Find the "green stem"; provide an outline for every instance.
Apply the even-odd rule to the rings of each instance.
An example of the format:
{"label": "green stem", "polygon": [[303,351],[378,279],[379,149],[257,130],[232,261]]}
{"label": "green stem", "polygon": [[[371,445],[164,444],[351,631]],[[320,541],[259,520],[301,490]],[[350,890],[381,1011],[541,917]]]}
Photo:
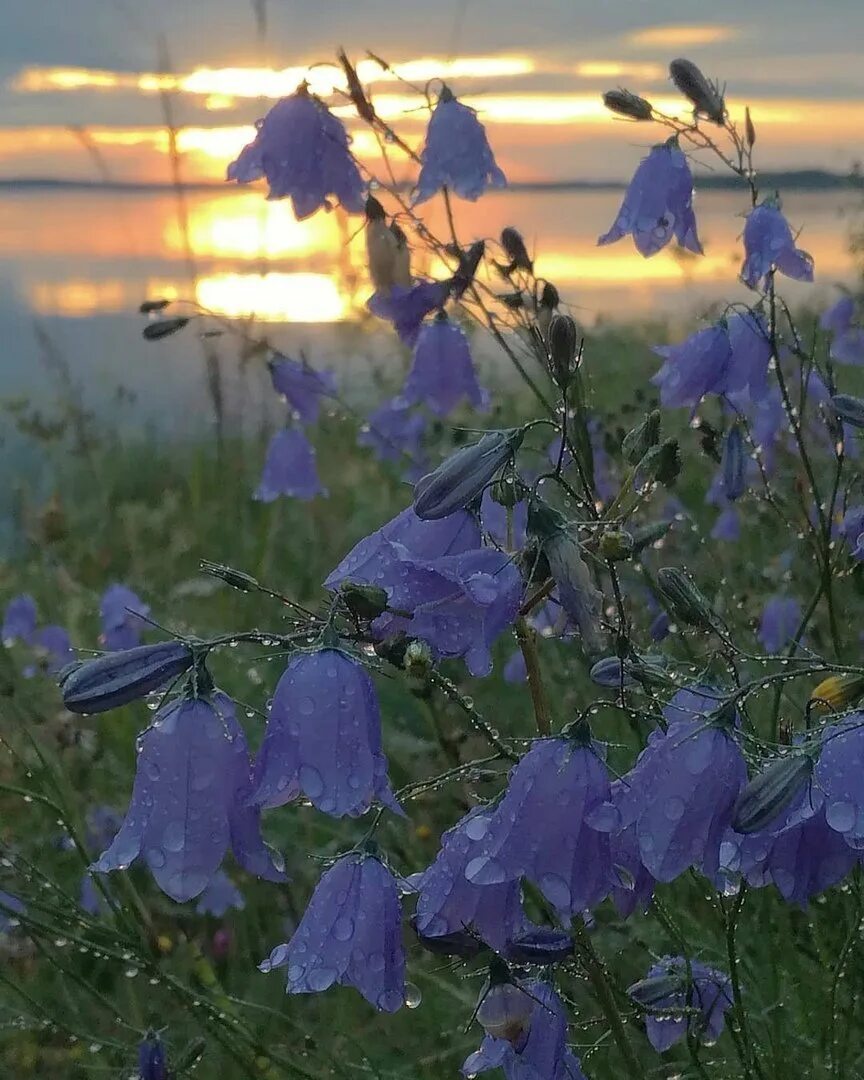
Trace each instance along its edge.
{"label": "green stem", "polygon": [[542,736],[551,735],[551,722],[548,703],[543,685],[535,634],[524,618],[519,618],[515,625],[516,637],[525,662],[528,685],[532,700],[537,731]]}

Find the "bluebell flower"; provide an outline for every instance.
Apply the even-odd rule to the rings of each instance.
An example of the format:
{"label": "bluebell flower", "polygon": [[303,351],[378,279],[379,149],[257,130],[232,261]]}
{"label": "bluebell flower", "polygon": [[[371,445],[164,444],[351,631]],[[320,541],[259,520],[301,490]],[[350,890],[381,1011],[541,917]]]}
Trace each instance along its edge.
{"label": "bluebell flower", "polygon": [[147,1036],[139,1045],[138,1058],[138,1066],[139,1080],[169,1080],[169,1075],[167,1055],[164,1045],[157,1035],[149,1032]]}
{"label": "bluebell flower", "polygon": [[502,675],[505,682],[513,684],[523,683],[527,681],[527,669],[522,651],[518,648],[512,652],[503,669]]}
{"label": "bluebell flower", "polygon": [[833,335],[830,350],[831,358],[838,362],[854,365],[864,365],[864,328],[860,324],[860,318],[854,299],[848,295],[843,295],[832,307],[825,311],[820,319],[820,327]]}
{"label": "bluebell flower", "polygon": [[33,636],[30,643],[34,648],[40,661],[38,665],[28,665],[22,673],[27,677],[32,677],[39,669],[48,674],[55,674],[75,660],[76,654],[72,647],[69,635],[65,628],[55,625],[49,625],[38,629]]}
{"label": "bluebell flower", "polygon": [[663,711],[668,724],[666,732],[656,730],[650,734],[647,746],[615,792],[614,805],[618,816],[610,821],[610,831],[635,825],[641,860],[653,877],[662,882],[672,881],[692,865],[712,880],[718,870],[720,845],[731,822],[735,800],[747,781],[746,764],[733,732],[726,722],[707,723],[705,715],[720,712],[723,700],[715,691],[700,687],[679,690]]}
{"label": "bluebell flower", "polygon": [[413,348],[417,342],[421,327],[427,315],[434,311],[442,309],[450,292],[451,284],[450,280],[418,282],[408,287],[395,284],[388,289],[378,289],[367,301],[367,308],[373,315],[392,323],[400,340],[406,345]]}
{"label": "bluebell flower", "polygon": [[847,715],[841,723],[831,725],[824,730],[820,755],[815,767],[812,788],[824,801],[825,815],[828,826],[843,836],[848,845],[857,850],[864,850],[864,713],[855,712]]}
{"label": "bluebell flower", "polygon": [[467,930],[498,952],[506,951],[508,944],[523,933],[528,925],[521,906],[521,887],[518,880],[479,885],[473,883],[466,877],[465,868],[479,852],[488,827],[491,811],[484,807],[475,807],[441,838],[441,848],[435,860],[426,870],[409,879],[418,894],[414,927],[418,933],[430,938],[443,937]]}
{"label": "bluebell flower", "polygon": [[321,875],[299,925],[288,943],[277,946],[259,967],[266,973],[276,968],[287,967],[287,993],[320,993],[335,984],[354,986],[376,1009],[392,1013],[400,1008],[405,999],[405,959],[401,935],[401,908],[397,883],[389,869],[375,856],[353,853],[342,857]]}
{"label": "bluebell flower", "polygon": [[420,329],[414,349],[412,365],[400,396],[410,403],[423,403],[435,414],[442,417],[450,414],[462,400],[467,400],[476,410],[485,411],[489,406],[489,395],[478,382],[468,340],[461,329],[442,312],[431,321],[424,324]]}
{"label": "bluebell flower", "polygon": [[254,771],[255,788],[250,801],[261,807],[279,807],[303,794],[321,811],[337,817],[362,815],[375,799],[401,815],[387,779],[387,760],[381,748],[381,719],[374,685],[362,664],[337,648],[325,648],[293,655],[277,685]]}
{"label": "bluebell flower", "polygon": [[535,883],[563,921],[600,902],[609,892],[612,880],[609,835],[591,826],[592,814],[610,798],[610,780],[598,748],[585,739],[556,738],[537,741],[511,772],[505,794],[490,816],[475,855],[465,867],[465,876],[475,885],[492,885],[526,878]]}
{"label": "bluebell flower", "polygon": [[238,862],[251,873],[275,882],[284,880],[281,865],[265,845],[260,833],[258,811],[246,805],[251,791],[250,761],[245,737],[230,699],[218,690],[209,698],[180,698],[165,706],[140,738],[132,797],[124,822],[112,843],[91,868],[100,873],[126,868],[141,855],[162,891],[180,903],[201,894],[218,870],[229,844]]}
{"label": "bluebell flower", "polygon": [[37,609],[35,601],[30,595],[22,594],[12,599],[5,609],[0,639],[7,647],[18,640],[27,643],[31,641],[36,631],[37,621]]}
{"label": "bluebell flower", "polygon": [[141,630],[146,624],[143,617],[150,615],[150,607],[125,585],[115,583],[107,588],[100,600],[101,640],[107,650],[118,651],[133,648],[140,644]]}
{"label": "bluebell flower", "polygon": [[661,403],[667,407],[695,405],[708,393],[722,394],[725,390],[727,374],[731,359],[731,346],[727,327],[722,322],[698,331],[678,345],[657,346],[652,350],[665,359],[660,371],[650,381],[660,389]]}
{"label": "bluebell flower", "polygon": [[800,602],[791,597],[777,595],[769,598],[763,608],[758,635],[759,640],[767,653],[778,653],[785,649],[792,640],[801,620],[802,612]]}
{"label": "bluebell flower", "polygon": [[616,218],[609,231],[598,239],[598,245],[606,245],[632,234],[636,248],[644,257],[650,257],[664,248],[674,237],[680,246],[697,254],[704,253],[698,237],[693,204],[693,177],[686,157],[679,147],[676,139],[672,138],[665,143],[655,146],[640,163],[629,185]]}
{"label": "bluebell flower", "polygon": [[585,1080],[579,1061],[567,1048],[567,1015],[563,1005],[552,987],[539,980],[525,982],[521,987],[511,983],[503,983],[490,989],[478,1010],[477,1017],[487,1031],[479,1049],[470,1055],[462,1065],[462,1074],[468,1077],[500,1067],[506,1080]]}
{"label": "bluebell flower", "polygon": [[761,399],[768,390],[768,370],[772,355],[770,337],[764,317],[760,314],[749,311],[736,311],[725,318],[731,353],[725,379],[724,393],[732,394],[745,391],[751,401]]}
{"label": "bluebell flower", "polygon": [[776,200],[770,199],[757,206],[748,214],[743,233],[745,257],[740,276],[745,284],[752,289],[767,287],[768,277],[776,270],[793,279],[811,282],[813,278],[813,259],[808,253],[796,247],[792,231]]}
{"label": "bluebell flower", "polygon": [[260,482],[253,497],[258,501],[271,502],[283,495],[306,501],[327,493],[320,483],[317,471],[315,449],[299,428],[286,427],[275,434],[269,444]]}
{"label": "bluebell flower", "polygon": [[[642,862],[635,822],[610,834],[610,856],[613,874],[610,895],[618,914],[623,918],[628,918],[635,910],[646,911],[653,897],[656,880]],[[612,785],[612,795],[613,803],[622,781],[615,781]]]}
{"label": "bluebell flower", "polygon": [[497,188],[506,186],[506,177],[497,165],[487,139],[485,129],[478,119],[475,111],[457,100],[448,87],[443,86],[426,131],[425,143],[420,155],[421,170],[411,204],[418,205],[428,200],[444,187],[465,199],[475,201],[488,187]]}
{"label": "bluebell flower", "polygon": [[348,136],[342,122],[332,115],[324,104],[301,85],[294,94],[277,102],[257,125],[256,137],[228,167],[227,180],[245,183],[266,177],[269,187],[268,199],[291,197],[296,220],[304,220],[322,207],[330,209],[333,195],[348,212],[361,213],[364,207],[364,186],[358,169],[350,153]]}
{"label": "bluebell flower", "polygon": [[302,361],[298,361],[276,353],[268,364],[272,384],[275,391],[283,396],[301,423],[306,424],[314,423],[318,418],[322,398],[332,398],[338,392],[334,372],[326,370],[319,371]]}
{"label": "bluebell flower", "polygon": [[199,896],[195,911],[199,914],[208,914],[221,919],[230,909],[241,910],[245,909],[245,899],[239,889],[222,870],[218,870],[211,879],[203,892]]}
{"label": "bluebell flower", "polygon": [[[709,1045],[717,1041],[725,1026],[725,1013],[733,1004],[731,980],[724,972],[711,968],[696,960],[690,960],[689,981],[687,961],[682,957],[664,957],[652,966],[644,979],[629,988],[628,993],[650,1011],[672,1015],[646,1015],[646,1032],[650,1043],[658,1053],[664,1052],[689,1035],[698,1042]],[[698,1010],[698,1015],[683,1015],[686,1008]]]}
{"label": "bluebell flower", "polygon": [[423,441],[427,428],[427,421],[422,412],[409,406],[403,399],[397,397],[385,402],[374,411],[358,437],[358,445],[370,447],[379,461],[407,462],[410,468],[406,478],[414,483],[427,469],[423,454]]}

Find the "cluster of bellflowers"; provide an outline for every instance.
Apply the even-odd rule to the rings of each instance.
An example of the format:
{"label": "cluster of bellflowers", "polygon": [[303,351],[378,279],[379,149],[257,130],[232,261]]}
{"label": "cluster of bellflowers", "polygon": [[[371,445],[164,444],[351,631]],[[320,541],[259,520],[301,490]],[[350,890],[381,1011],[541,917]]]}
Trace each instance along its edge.
{"label": "cluster of bellflowers", "polygon": [[[650,410],[610,455],[587,399],[581,332],[552,283],[539,280],[522,236],[507,227],[497,245],[438,240],[419,222],[418,209],[434,198],[473,200],[506,183],[478,114],[441,85],[421,148],[411,148],[380,118],[348,59],[341,57],[348,94],[361,119],[415,167],[410,195],[371,183],[360,173],[343,120],[304,84],[270,111],[227,174],[233,182],[267,181],[270,198],[291,198],[298,219],[336,207],[362,218],[372,287],[368,308],[411,353],[404,385],[371,415],[360,440],[384,460],[400,463],[414,486],[410,503],[346,551],[321,584],[321,604],[291,609],[282,629],[138,643],[134,619],[147,614],[136,597],[116,592],[102,599],[105,654],[65,666],[58,675],[65,707],[75,714],[100,714],[158,693],[162,701],[137,743],[136,775],[124,819],[101,829],[106,844],[89,873],[102,876],[143,864],[166,896],[215,913],[243,904],[222,866],[229,852],[243,871],[281,887],[300,852],[275,852],[263,838],[267,815],[293,813],[366,820],[362,838],[325,862],[296,928],[259,963],[262,973],[283,970],[288,994],[318,994],[347,985],[383,1014],[419,1004],[410,975],[412,945],[486,977],[474,1014],[483,1038],[461,1067],[467,1077],[500,1067],[508,1080],[578,1080],[592,1071],[571,1005],[573,992],[593,993],[627,1075],[646,1075],[635,1031],[659,1054],[680,1043],[704,1073],[700,1054],[730,1028],[746,1075],[760,1075],[730,930],[725,952],[688,950],[670,933],[669,955],[638,958],[629,988],[614,985],[590,937],[598,911],[622,925],[654,910],[670,883],[695,876],[722,904],[759,888],[800,909],[853,873],[864,853],[864,714],[853,707],[864,694],[864,668],[822,659],[808,640],[817,612],[832,611],[831,574],[864,558],[864,513],[843,473],[857,429],[864,428],[864,401],[838,390],[835,365],[864,362],[860,310],[845,295],[822,317],[821,349],[810,355],[776,289],[778,275],[810,282],[815,270],[774,193],[760,194],[754,165],[755,125],[731,122],[722,91],[686,59],[671,64],[672,80],[693,108],[692,119],[670,118],[627,89],[608,92],[605,104],[621,117],[671,133],[645,155],[601,244],[630,242],[646,260],[673,243],[700,256],[693,153],[709,153],[739,176],[750,202],[743,230],[739,277],[751,301],[732,304],[682,342],[655,348],[662,362],[653,380],[663,409],[683,409],[717,468],[707,498],[719,511],[714,538],[728,544],[740,535],[739,505],[747,499],[784,512],[779,462],[794,453],[812,483],[799,525],[821,572],[815,601],[790,594],[781,576],[754,622],[751,643],[734,640],[719,603],[680,565],[656,565],[677,510],[672,488],[684,465],[678,439],[664,436],[662,410]],[[438,696],[463,718],[469,737],[485,745],[484,776],[498,785],[492,798],[474,793],[475,760],[398,788],[392,780],[378,685],[400,674],[415,693]],[[274,354],[269,374],[290,415],[270,446],[257,499],[322,495],[309,431],[338,390],[332,373]],[[488,325],[536,397],[541,415],[510,427],[475,430],[437,464],[426,461],[425,425],[469,406],[480,416],[492,402],[479,381],[465,327],[472,318]],[[215,650],[244,643],[277,651],[284,663],[253,755],[235,702],[213,683],[208,664]],[[426,867],[406,865],[404,851],[386,849],[388,828],[411,816],[413,798],[463,779],[472,798]],[[545,691],[539,653],[548,638],[588,673],[599,697],[565,716]],[[525,682],[536,734],[502,716],[492,725],[461,687],[467,678]],[[769,729],[752,703],[799,677],[811,680],[798,714],[778,695]],[[449,267],[438,280],[413,275],[408,225]],[[3,636],[35,641],[36,610],[22,597],[7,610]],[[252,598],[269,588],[241,570],[210,563],[204,569]],[[624,758],[601,719],[604,709],[630,721],[637,745]],[[142,1076],[161,1076],[165,1053],[155,1037],[142,1044]],[[149,323],[152,339],[175,331],[184,319]],[[489,305],[513,318],[508,337]]]}

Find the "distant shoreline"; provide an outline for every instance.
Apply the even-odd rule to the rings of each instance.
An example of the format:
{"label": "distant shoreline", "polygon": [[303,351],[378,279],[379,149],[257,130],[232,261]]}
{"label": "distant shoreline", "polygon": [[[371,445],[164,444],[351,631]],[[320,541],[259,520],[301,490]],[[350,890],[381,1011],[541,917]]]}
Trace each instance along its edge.
{"label": "distant shoreline", "polygon": [[[0,192],[103,192],[137,194],[171,194],[174,190],[173,184],[141,181],[109,181],[29,176],[0,178]],[[760,173],[758,177],[760,189],[764,191],[780,190],[791,191],[864,191],[864,177],[815,169]],[[627,185],[627,181],[606,179],[602,180],[572,180],[511,183],[505,190],[510,193],[551,193],[623,190]],[[697,190],[735,191],[747,187],[737,176],[697,176],[695,182]],[[245,188],[221,182],[200,181],[184,183],[184,190],[192,192],[220,192],[241,191]]]}

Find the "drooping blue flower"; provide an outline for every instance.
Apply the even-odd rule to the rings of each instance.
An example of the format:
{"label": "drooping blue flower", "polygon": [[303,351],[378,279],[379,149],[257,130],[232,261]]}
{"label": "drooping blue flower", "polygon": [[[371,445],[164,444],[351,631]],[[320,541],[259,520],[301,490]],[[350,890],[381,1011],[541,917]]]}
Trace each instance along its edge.
{"label": "drooping blue flower", "polygon": [[441,838],[441,848],[434,862],[423,872],[411,878],[411,883],[418,893],[415,920],[415,930],[425,937],[433,938],[451,935],[467,929],[496,951],[504,952],[511,941],[524,933],[528,924],[521,907],[521,888],[518,880],[482,885],[473,884],[465,875],[465,867],[479,852],[489,824],[490,810],[476,806]]}
{"label": "drooping blue flower", "polygon": [[506,177],[497,165],[487,139],[485,130],[474,110],[458,101],[447,86],[443,86],[438,101],[428,124],[424,146],[420,154],[421,170],[411,204],[416,206],[428,200],[444,187],[465,199],[475,201],[488,187],[499,188],[506,186]]}
{"label": "drooping blue flower", "polygon": [[856,850],[864,850],[864,712],[850,713],[841,723],[831,725],[823,731],[821,752],[815,767],[812,787],[824,800],[825,815],[828,826],[842,836],[848,845]]}
{"label": "drooping blue flower", "polygon": [[766,288],[770,274],[776,270],[793,279],[809,282],[813,281],[813,259],[808,253],[796,247],[792,231],[776,200],[770,198],[749,212],[745,225],[743,237],[745,256],[740,276],[749,289]]}
{"label": "drooping blue flower", "polygon": [[167,1053],[163,1043],[155,1033],[150,1032],[144,1040],[139,1044],[138,1057],[138,1064],[139,1080],[169,1080]]}
{"label": "drooping blue flower", "polygon": [[761,314],[750,311],[737,311],[726,317],[726,325],[729,338],[731,354],[725,380],[724,393],[731,394],[746,392],[750,401],[760,400],[766,393],[768,388],[767,376],[772,354],[769,331],[764,318]]}
{"label": "drooping blue flower", "polygon": [[702,254],[693,207],[693,177],[686,157],[673,137],[664,144],[656,145],[640,163],[629,185],[616,218],[609,231],[598,239],[598,245],[611,244],[632,233],[636,249],[645,257],[650,257],[664,248],[674,237],[680,246],[697,254]]}
{"label": "drooping blue flower", "polygon": [[412,349],[416,345],[422,324],[427,315],[436,310],[442,309],[449,295],[451,284],[450,280],[419,282],[409,287],[394,284],[389,289],[376,291],[367,301],[367,309],[376,317],[392,322],[400,340]]}
{"label": "drooping blue flower", "polygon": [[315,449],[300,428],[287,427],[276,433],[270,441],[260,482],[253,497],[258,501],[271,502],[283,495],[306,501],[327,493],[320,483],[317,472]]}
{"label": "drooping blue flower", "polygon": [[[609,835],[589,825],[593,813],[610,799],[610,778],[598,749],[586,738],[556,738],[537,741],[511,772],[504,796],[489,816],[476,853],[465,867],[465,875],[472,884],[483,886],[515,881],[524,877],[535,883],[563,921],[600,902],[608,893],[612,883]],[[475,831],[479,833],[483,819],[479,819]]]}
{"label": "drooping blue flower", "polygon": [[512,983],[504,983],[491,988],[478,1009],[477,1017],[487,1031],[479,1049],[470,1055],[462,1065],[462,1074],[468,1077],[497,1068],[502,1068],[506,1080],[586,1080],[578,1059],[567,1048],[567,1016],[563,1005],[552,987],[539,980],[524,983],[520,988]]}
{"label": "drooping blue flower", "polygon": [[409,466],[408,479],[413,482],[425,472],[427,467],[423,451],[423,441],[427,428],[426,418],[422,412],[413,408],[399,397],[382,403],[369,417],[367,424],[358,436],[358,444],[371,448],[379,461],[403,462]]}
{"label": "drooping blue flower", "polygon": [[297,654],[290,660],[274,692],[264,737],[255,765],[252,804],[269,808],[280,806],[304,794],[318,810],[337,817],[363,814],[375,799],[397,813],[402,813],[391,791],[387,775],[387,760],[382,751],[380,712],[374,686],[363,665],[337,648],[325,648]]}
{"label": "drooping blue flower", "polygon": [[68,632],[62,626],[50,625],[38,629],[30,641],[36,651],[39,663],[25,667],[23,674],[30,678],[40,670],[48,674],[55,674],[71,663],[75,659],[76,653],[72,647]]}
{"label": "drooping blue flower", "polygon": [[476,410],[485,411],[489,408],[489,395],[478,382],[468,340],[461,329],[441,311],[437,317],[420,328],[413,354],[413,362],[400,396],[410,403],[424,403],[435,414],[442,417],[450,414],[462,400],[467,400]]}
{"label": "drooping blue flower", "polygon": [[322,398],[331,398],[337,393],[336,377],[332,371],[315,369],[303,361],[298,361],[276,353],[268,363],[273,389],[283,396],[302,424],[313,424],[318,418]]}
{"label": "drooping blue flower", "polygon": [[740,539],[741,531],[741,517],[737,507],[730,504],[721,511],[712,529],[711,534],[712,539],[735,543]]}
{"label": "drooping blue flower", "polygon": [[767,653],[778,653],[785,649],[792,640],[801,620],[802,610],[799,601],[791,597],[777,595],[769,598],[763,609],[758,636],[759,640]]}
{"label": "drooping blue flower", "polygon": [[228,876],[220,869],[211,879],[204,891],[200,894],[196,908],[197,914],[208,914],[220,919],[231,909],[241,910],[245,909],[245,900],[240,890]]}
{"label": "drooping blue flower", "polygon": [[728,721],[708,723],[705,715],[719,713],[723,696],[705,687],[679,690],[663,711],[668,724],[667,731],[654,730],[649,737],[648,744],[615,793],[614,805],[618,816],[609,823],[612,830],[634,825],[642,863],[657,881],[670,882],[692,865],[713,880],[718,868],[720,847],[731,820],[735,800],[747,781],[746,763]]}
{"label": "drooping blue flower", "polygon": [[293,993],[321,993],[334,984],[354,986],[376,1009],[392,1013],[400,1008],[405,999],[405,959],[401,936],[401,908],[397,883],[389,869],[376,857],[362,853],[351,853],[341,858],[322,874],[299,925],[288,943],[277,946],[259,967],[264,972],[287,966],[286,992]]}
{"label": "drooping blue flower", "polygon": [[4,645],[8,646],[17,641],[30,642],[36,632],[37,620],[37,609],[35,601],[30,595],[22,594],[12,599],[6,607],[0,637]]}
{"label": "drooping blue flower", "polygon": [[228,167],[227,179],[244,184],[265,177],[269,186],[268,200],[291,197],[295,216],[299,222],[323,207],[330,209],[333,195],[348,212],[361,213],[364,208],[364,186],[358,169],[350,153],[348,136],[342,122],[331,114],[325,105],[302,85],[294,94],[278,101],[262,120],[258,121],[256,137]]}
{"label": "drooping blue flower", "polygon": [[136,593],[123,584],[115,583],[108,587],[101,597],[100,604],[100,614],[102,634],[100,640],[108,651],[119,651],[134,648],[140,644],[141,630],[146,624],[145,619],[150,613],[150,607],[140,599]]}
{"label": "drooping blue flower", "polygon": [[[612,901],[619,915],[623,918],[627,918],[637,910],[646,911],[651,902],[656,884],[655,878],[645,867],[642,861],[636,827],[635,822],[628,827],[615,831],[610,835],[611,847],[610,855],[613,872],[612,887],[610,893]],[[612,796],[614,801],[616,791],[620,788],[621,781],[615,781],[612,786]]]}
{"label": "drooping blue flower", "polygon": [[230,699],[218,690],[209,698],[179,698],[163,708],[140,738],[132,798],[123,824],[112,843],[91,868],[100,873],[126,868],[141,855],[162,890],[178,902],[186,902],[203,892],[218,870],[229,844],[238,862],[251,873],[272,881],[284,881],[280,862],[267,848],[260,834],[258,811],[247,805],[251,789],[250,762],[245,737]]}
{"label": "drooping blue flower", "polygon": [[[646,1032],[651,1045],[660,1054],[689,1035],[698,1042],[709,1045],[717,1041],[725,1026],[725,1013],[733,1004],[731,981],[727,974],[690,959],[688,980],[688,962],[682,957],[663,957],[651,967],[645,979],[631,986],[628,993],[650,1011],[646,1018]],[[683,1015],[686,1008],[698,1010],[698,1015]],[[651,1016],[651,1012],[663,1014]]]}
{"label": "drooping blue flower", "polygon": [[848,295],[844,295],[820,317],[820,327],[833,335],[830,350],[831,358],[838,362],[854,365],[864,365],[864,328],[860,324],[860,316],[857,311],[854,299]]}

